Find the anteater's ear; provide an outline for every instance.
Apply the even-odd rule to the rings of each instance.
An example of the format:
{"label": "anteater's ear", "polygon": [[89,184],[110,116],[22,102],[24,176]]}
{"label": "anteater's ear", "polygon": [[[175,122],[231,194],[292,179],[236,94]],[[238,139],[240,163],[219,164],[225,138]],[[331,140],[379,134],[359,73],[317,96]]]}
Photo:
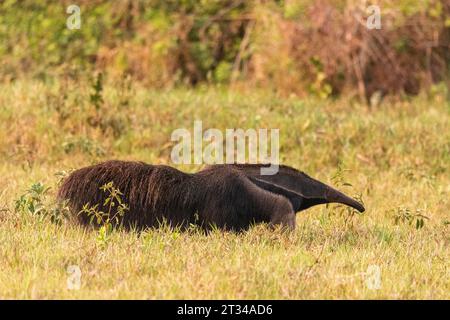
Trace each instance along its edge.
{"label": "anteater's ear", "polygon": [[291,202],[295,211],[299,211],[304,210],[314,205],[330,203],[341,203],[352,207],[361,212],[365,211],[364,206],[360,203],[337,190],[321,182],[310,177],[304,173],[290,167],[280,165],[278,173],[274,175],[261,175],[260,167],[267,165],[235,165],[236,168],[244,172],[251,181],[260,187],[264,189],[287,197]]}

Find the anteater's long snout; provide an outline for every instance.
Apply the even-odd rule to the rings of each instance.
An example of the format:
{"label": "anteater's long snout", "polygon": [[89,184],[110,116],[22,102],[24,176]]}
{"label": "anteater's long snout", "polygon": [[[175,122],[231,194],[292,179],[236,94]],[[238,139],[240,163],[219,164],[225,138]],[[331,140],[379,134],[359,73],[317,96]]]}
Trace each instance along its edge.
{"label": "anteater's long snout", "polygon": [[365,211],[365,207],[359,202],[354,199],[349,197],[341,192],[333,188],[328,186],[328,189],[326,193],[326,200],[330,203],[339,203],[347,205],[357,210],[361,213]]}

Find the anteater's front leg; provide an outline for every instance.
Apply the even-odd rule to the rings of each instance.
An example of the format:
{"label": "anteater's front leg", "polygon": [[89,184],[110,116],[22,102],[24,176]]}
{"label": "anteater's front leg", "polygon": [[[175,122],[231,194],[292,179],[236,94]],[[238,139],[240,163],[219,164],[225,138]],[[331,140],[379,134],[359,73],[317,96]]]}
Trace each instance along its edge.
{"label": "anteater's front leg", "polygon": [[292,230],[295,229],[295,214],[291,202],[285,197],[260,188],[253,184],[249,184],[248,189],[249,199],[251,199],[254,204],[255,211],[259,213],[265,218],[262,220],[267,222],[274,227],[280,226],[284,229],[288,229]]}
{"label": "anteater's front leg", "polygon": [[296,217],[291,204],[287,199],[276,199],[279,200],[274,206],[273,210],[271,214],[270,225],[274,227],[280,226],[284,229],[293,230],[295,229],[295,225]]}

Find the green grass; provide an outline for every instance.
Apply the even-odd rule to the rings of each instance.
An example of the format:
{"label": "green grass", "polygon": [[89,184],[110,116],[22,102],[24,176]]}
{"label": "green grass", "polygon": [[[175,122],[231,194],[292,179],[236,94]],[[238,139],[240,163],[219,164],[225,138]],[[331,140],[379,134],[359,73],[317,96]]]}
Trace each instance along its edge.
{"label": "green grass", "polygon": [[[64,80],[47,83],[22,80],[0,84],[0,298],[50,299],[57,298],[240,298],[244,299],[351,298],[415,298],[450,299],[449,255],[450,187],[450,107],[444,93],[420,96],[409,101],[386,102],[374,110],[347,100],[328,101],[281,98],[267,92],[237,91],[206,87],[193,90],[152,91],[135,84],[105,82],[101,95],[104,102],[97,104],[91,98],[92,85]],[[59,225],[20,210],[15,211],[15,203],[36,181],[52,188],[44,198],[44,207],[51,208],[59,178],[56,173],[111,158],[170,164],[170,133],[181,126],[191,130],[195,119],[203,120],[203,128],[280,128],[281,162],[300,169],[325,182],[335,185],[350,195],[362,195],[367,211],[361,215],[352,215],[340,206],[319,206],[298,214],[296,231],[289,233],[271,231],[264,226],[257,226],[242,234],[215,232],[207,236],[194,230],[183,234],[164,229],[150,231],[140,234],[115,231],[101,242],[98,232],[64,222]],[[367,287],[365,273],[373,264],[381,269],[381,287],[377,291]],[[82,273],[80,290],[67,289],[69,265],[78,265]],[[340,166],[345,169],[340,176],[353,186],[345,186],[332,179]],[[416,229],[417,214],[425,214],[424,227]],[[201,167],[183,165],[180,169],[193,172]]]}

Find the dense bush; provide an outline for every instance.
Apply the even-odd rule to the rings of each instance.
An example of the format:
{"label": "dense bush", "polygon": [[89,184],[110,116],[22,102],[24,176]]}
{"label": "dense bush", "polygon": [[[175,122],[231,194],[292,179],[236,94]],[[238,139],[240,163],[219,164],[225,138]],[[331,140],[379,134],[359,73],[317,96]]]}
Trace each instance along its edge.
{"label": "dense bush", "polygon": [[[284,92],[301,94],[310,93],[323,97],[352,91],[362,97],[370,97],[375,92],[413,94],[435,82],[448,81],[450,54],[450,3],[446,0],[384,0],[377,2],[381,8],[382,30],[368,30],[364,22],[369,14],[366,9],[369,5],[356,4],[352,1],[308,0],[221,0],[216,1],[183,0],[63,1],[8,0],[0,2],[0,78],[15,79],[25,73],[42,78],[48,78],[56,74],[72,76],[95,69],[105,71],[110,77],[119,77],[128,74],[150,86],[158,87],[206,82],[225,83],[244,81],[248,85],[272,87]],[[82,24],[80,30],[70,30],[66,27],[67,7],[75,2],[81,9]]]}

